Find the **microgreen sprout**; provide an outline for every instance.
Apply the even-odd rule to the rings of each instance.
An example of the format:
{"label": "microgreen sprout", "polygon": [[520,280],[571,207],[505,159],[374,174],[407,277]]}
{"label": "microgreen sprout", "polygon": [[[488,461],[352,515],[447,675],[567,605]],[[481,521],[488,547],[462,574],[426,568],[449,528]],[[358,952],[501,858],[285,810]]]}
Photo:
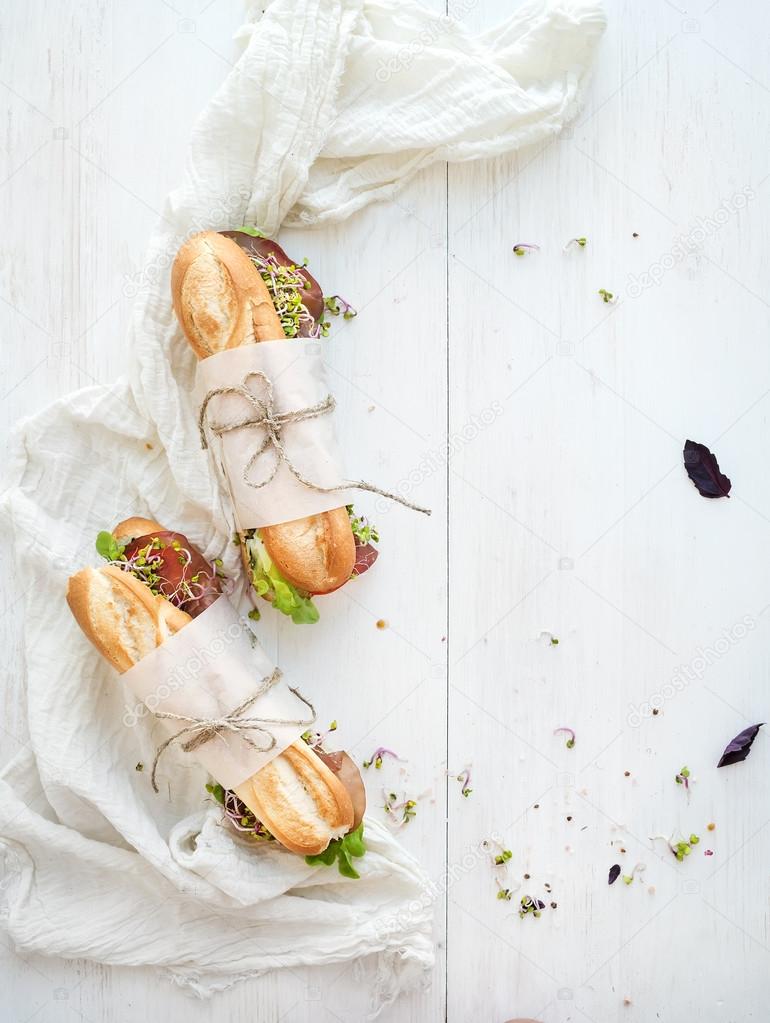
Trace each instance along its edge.
{"label": "microgreen sprout", "polygon": [[348,505],[346,508],[350,519],[351,529],[355,537],[361,544],[374,543],[378,543],[380,538],[376,527],[368,522],[365,516],[356,516],[353,505]]}
{"label": "microgreen sprout", "polygon": [[539,246],[535,244],[525,243],[518,243],[513,246],[513,253],[518,256],[524,256],[528,250],[533,251],[539,251]]}
{"label": "microgreen sprout", "polygon": [[569,250],[573,245],[577,245],[581,248],[585,248],[587,244],[587,237],[577,237],[569,240],[565,245],[563,251]]}
{"label": "microgreen sprout", "polygon": [[520,902],[519,917],[523,919],[527,915],[531,913],[535,918],[541,917],[541,910],[545,908],[545,903],[538,899],[533,899],[530,895],[526,895],[521,898]]}
{"label": "microgreen sprout", "polygon": [[603,288],[599,289],[598,293],[601,297],[604,303],[607,304],[614,302],[615,297],[613,293]]}
{"label": "microgreen sprout", "polygon": [[373,753],[368,760],[363,760],[363,767],[366,769],[373,765],[377,770],[382,767],[384,757],[390,757],[397,761],[404,760],[393,751],[384,747],[378,747]]}
{"label": "microgreen sprout", "polygon": [[500,898],[505,899],[506,902],[510,902],[510,898],[512,894],[510,888],[504,888],[500,883],[496,877],[495,879],[495,883],[497,886],[497,897]]}
{"label": "microgreen sprout", "polygon": [[512,851],[508,849],[502,849],[500,853],[494,856],[494,864],[497,866],[502,866],[508,861],[512,858]]}
{"label": "microgreen sprout", "polygon": [[683,862],[685,858],[691,854],[692,848],[699,843],[700,839],[697,834],[693,833],[689,835],[689,840],[681,839],[674,841],[674,835],[668,837],[661,835],[651,836],[651,841],[660,840],[666,841],[669,848],[672,853],[679,862]]}
{"label": "microgreen sprout", "polygon": [[[142,582],[157,596],[163,597],[182,609],[187,602],[201,599],[210,590],[213,576],[205,572],[196,572],[188,577],[187,572],[193,561],[193,554],[177,539],[166,540],[156,536],[151,538],[147,544],[127,557],[125,553],[126,545],[118,544],[113,535],[103,530],[97,535],[96,546],[97,552],[111,564],[129,573]],[[172,588],[166,577],[165,555],[169,550],[173,551],[181,568],[178,582]]]}
{"label": "microgreen sprout", "polygon": [[573,729],[566,727],[560,727],[554,730],[554,735],[565,733],[568,737],[565,744],[568,749],[574,748],[576,740],[576,736]]}
{"label": "microgreen sprout", "polygon": [[338,724],[335,719],[329,725],[326,732],[313,732],[307,730],[301,734],[300,738],[313,749],[318,749],[323,751],[323,744],[330,734],[338,729]]}
{"label": "microgreen sprout", "polygon": [[629,875],[623,875],[622,878],[623,882],[628,886],[632,884],[636,876],[644,872],[646,868],[645,864],[637,863],[633,868]]}
{"label": "microgreen sprout", "polygon": [[235,829],[256,841],[273,841],[274,837],[256,817],[252,811],[230,790],[225,790],[223,803],[225,814]]}
{"label": "microgreen sprout", "polygon": [[406,824],[416,816],[417,800],[404,798],[399,803],[397,793],[391,792],[389,793],[383,793],[384,797],[384,809],[392,826],[399,828]]}
{"label": "microgreen sprout", "polygon": [[675,777],[676,784],[684,785],[685,789],[689,789],[689,784],[690,770],[685,766],[683,766]]}
{"label": "microgreen sprout", "polygon": [[303,302],[303,292],[311,286],[306,278],[301,272],[307,261],[299,265],[293,263],[285,266],[279,264],[275,254],[271,253],[266,255],[251,254],[250,259],[259,272],[269,292],[282,326],[285,337],[292,338],[303,336],[317,338],[326,333],[322,325],[318,324]]}
{"label": "microgreen sprout", "polygon": [[463,796],[467,798],[472,793],[472,789],[470,787],[471,775],[470,768],[465,767],[462,772],[455,776],[456,780],[461,783],[461,792]]}
{"label": "microgreen sprout", "polygon": [[337,316],[342,310],[343,319],[349,320],[357,316],[357,312],[349,302],[340,295],[333,295],[324,298],[324,306],[332,315]]}

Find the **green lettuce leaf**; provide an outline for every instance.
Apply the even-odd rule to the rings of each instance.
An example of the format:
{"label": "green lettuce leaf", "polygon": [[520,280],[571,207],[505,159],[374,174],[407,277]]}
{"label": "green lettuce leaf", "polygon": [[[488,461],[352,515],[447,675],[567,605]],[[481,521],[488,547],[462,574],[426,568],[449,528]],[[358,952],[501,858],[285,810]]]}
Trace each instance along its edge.
{"label": "green lettuce leaf", "polygon": [[123,554],[124,547],[117,543],[112,533],[105,531],[100,531],[97,536],[95,545],[98,554],[106,560],[111,562],[119,560]]}
{"label": "green lettuce leaf", "polygon": [[363,840],[363,821],[355,830],[339,839],[332,840],[326,850],[316,855],[309,855],[305,857],[306,863],[310,865],[319,865],[332,866],[337,861],[339,873],[344,876],[353,879],[359,879],[360,876],[353,865],[352,859],[362,857],[367,850]]}
{"label": "green lettuce leaf", "polygon": [[292,584],[285,580],[273,562],[259,537],[256,533],[245,540],[251,567],[252,583],[258,595],[266,597],[278,611],[290,617],[295,624],[313,624],[319,620],[319,613],[311,598],[300,591]]}

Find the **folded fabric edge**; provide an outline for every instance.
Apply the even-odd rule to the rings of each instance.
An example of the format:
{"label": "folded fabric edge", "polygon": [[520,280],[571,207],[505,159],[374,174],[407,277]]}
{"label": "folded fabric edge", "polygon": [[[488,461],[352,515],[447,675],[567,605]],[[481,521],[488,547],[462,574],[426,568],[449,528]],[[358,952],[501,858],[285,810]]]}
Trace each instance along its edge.
{"label": "folded fabric edge", "polygon": [[[382,1011],[394,1002],[403,994],[428,990],[431,982],[430,974],[436,957],[431,947],[429,955],[418,953],[412,948],[396,947],[371,954],[356,962],[362,970],[369,964],[373,964],[375,973],[370,1011],[366,1019],[372,1021],[379,1017]],[[160,968],[159,973],[188,994],[203,1000],[230,989],[239,983],[253,980],[275,971],[271,969],[249,971],[237,974],[213,977],[200,971],[175,968]]]}

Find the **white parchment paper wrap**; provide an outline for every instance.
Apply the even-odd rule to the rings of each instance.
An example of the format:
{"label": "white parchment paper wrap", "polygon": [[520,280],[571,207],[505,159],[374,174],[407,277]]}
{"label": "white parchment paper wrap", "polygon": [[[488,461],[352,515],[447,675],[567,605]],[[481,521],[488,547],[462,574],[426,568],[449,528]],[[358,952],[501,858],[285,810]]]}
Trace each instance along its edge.
{"label": "white parchment paper wrap", "polygon": [[[222,596],[201,614],[122,675],[123,680],[151,712],[173,713],[200,719],[210,719],[228,715],[255,692],[263,679],[273,672],[274,666],[258,644],[253,634],[226,597]],[[209,770],[213,777],[226,788],[235,788],[254,774],[300,737],[308,724],[268,724],[276,740],[275,746],[267,752],[257,752],[237,733],[228,732],[214,737],[189,754]],[[290,690],[282,678],[242,715],[295,721],[309,719],[313,713]],[[168,737],[177,734],[188,722],[158,718]],[[252,738],[260,745],[267,745],[265,736],[255,731]]]}
{"label": "white parchment paper wrap", "polygon": [[[307,408],[326,398],[329,393],[320,342],[309,339],[292,339],[247,344],[214,355],[200,361],[197,368],[195,396],[198,409],[208,391],[225,386],[242,386],[249,372],[262,371],[273,384],[274,412],[283,413]],[[266,487],[258,489],[248,486],[243,479],[244,468],[265,437],[264,429],[251,426],[226,433],[219,439],[206,432],[216,456],[219,451],[232,496],[237,524],[243,530],[285,522],[337,508],[353,502],[349,490],[326,494],[300,483],[285,464],[281,464],[275,477]],[[282,440],[288,456],[305,478],[322,486],[334,486],[344,480],[333,423],[333,413],[328,413],[313,419],[283,426]],[[233,421],[249,410],[244,400],[236,396],[218,396],[209,405],[208,418],[221,423]],[[257,483],[272,472],[277,454],[272,444],[251,468],[250,478]],[[264,386],[259,378],[252,378],[249,385],[256,395],[264,396]]]}

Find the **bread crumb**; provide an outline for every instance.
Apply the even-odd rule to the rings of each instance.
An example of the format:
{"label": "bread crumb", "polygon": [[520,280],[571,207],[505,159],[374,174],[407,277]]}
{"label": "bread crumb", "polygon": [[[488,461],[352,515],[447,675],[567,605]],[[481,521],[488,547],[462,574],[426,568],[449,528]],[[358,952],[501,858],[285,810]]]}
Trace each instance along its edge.
{"label": "bread crumb", "polygon": [[376,627],[381,630],[383,630],[388,627],[387,626],[388,623],[383,619],[379,619],[376,623]]}

